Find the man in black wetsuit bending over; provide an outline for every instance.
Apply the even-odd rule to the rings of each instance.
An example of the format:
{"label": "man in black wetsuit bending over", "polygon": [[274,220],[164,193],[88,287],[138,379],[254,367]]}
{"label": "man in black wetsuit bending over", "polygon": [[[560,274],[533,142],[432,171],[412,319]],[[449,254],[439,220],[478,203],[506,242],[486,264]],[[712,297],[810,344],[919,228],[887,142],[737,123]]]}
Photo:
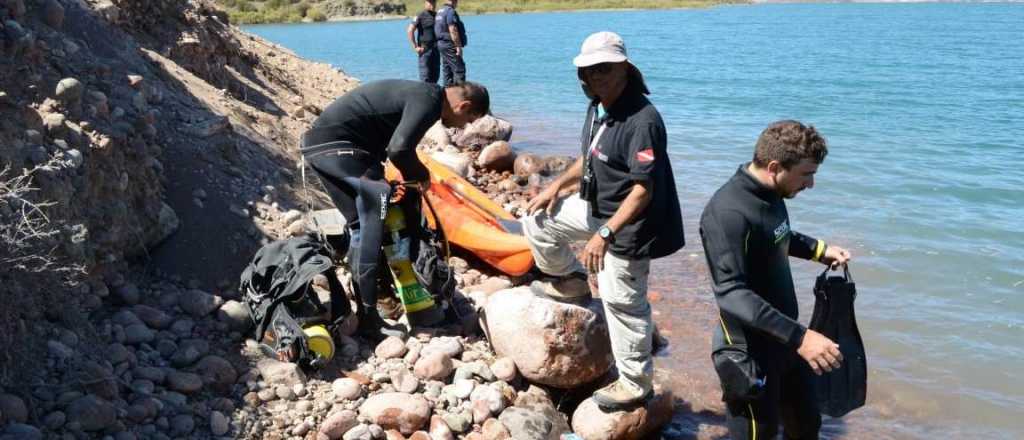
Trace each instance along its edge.
{"label": "man in black wetsuit bending over", "polygon": [[[797,321],[798,307],[788,260],[790,256],[820,262],[834,267],[847,264],[851,254],[846,250],[791,230],[784,198],[794,198],[800,191],[813,187],[815,173],[827,154],[826,142],[813,127],[788,120],[771,124],[759,137],[752,162],[741,166],[730,180],[714,194],[701,216],[700,231],[713,283],[713,289],[721,314],[721,324],[713,334],[713,359],[723,387],[727,409],[727,424],[733,439],[775,439],[781,418],[786,439],[817,439],[821,418],[812,387],[810,373],[821,374],[839,366],[843,359],[837,345],[821,334],[806,328]],[[751,360],[761,374],[751,374]]]}
{"label": "man in black wetsuit bending over", "polygon": [[384,233],[383,218],[391,189],[384,177],[384,160],[390,160],[402,174],[404,180],[419,182],[424,189],[429,183],[429,172],[416,156],[416,146],[428,129],[440,119],[446,127],[461,127],[489,113],[489,94],[483,86],[470,82],[444,87],[419,81],[383,80],[362,85],[339,98],[327,107],[303,136],[301,154],[320,179],[332,200],[346,220],[352,237],[349,256],[361,306],[359,310],[359,334],[375,340],[383,339],[381,332],[383,322],[376,308],[378,264]]}

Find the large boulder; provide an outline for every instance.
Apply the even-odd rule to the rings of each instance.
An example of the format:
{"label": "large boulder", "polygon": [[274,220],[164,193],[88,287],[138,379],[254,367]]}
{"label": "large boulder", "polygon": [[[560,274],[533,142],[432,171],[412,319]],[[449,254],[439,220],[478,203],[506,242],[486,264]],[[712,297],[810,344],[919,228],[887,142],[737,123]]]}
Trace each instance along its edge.
{"label": "large boulder", "polygon": [[509,143],[505,141],[497,141],[485,147],[481,152],[476,161],[477,165],[485,169],[501,172],[506,171],[512,171],[515,163],[516,155]]}
{"label": "large boulder", "polygon": [[586,440],[637,440],[646,438],[671,420],[673,409],[673,397],[671,391],[656,386],[654,395],[645,405],[629,411],[622,411],[606,412],[599,408],[596,402],[592,399],[588,399],[579,405],[573,415],[573,428],[576,434]]}
{"label": "large boulder", "polygon": [[450,144],[451,144],[451,139],[441,121],[438,121],[428,130],[420,142],[420,144],[435,149],[440,149]]}
{"label": "large boulder", "polygon": [[549,156],[544,160],[545,164],[545,170],[548,175],[558,175],[562,173],[572,165],[575,161],[574,157],[566,156]]}
{"label": "large boulder", "polygon": [[513,128],[510,122],[488,115],[478,119],[472,123],[467,125],[452,137],[452,142],[461,149],[470,148],[478,149],[491,144],[497,141],[501,140],[506,142],[510,140]]}
{"label": "large boulder", "polygon": [[386,429],[396,429],[405,435],[409,435],[426,425],[429,420],[431,409],[427,400],[421,395],[394,392],[377,394],[370,397],[359,407],[360,415],[364,417]]}
{"label": "large boulder", "polygon": [[545,159],[534,154],[526,153],[517,156],[514,161],[514,173],[517,175],[527,177],[534,175],[545,175],[547,171],[547,163]]}
{"label": "large boulder", "polygon": [[432,159],[446,166],[463,178],[467,177],[471,163],[470,159],[460,154],[445,152],[436,152],[431,154]]}
{"label": "large boulder", "polygon": [[602,314],[599,301],[592,301],[590,308],[564,304],[536,297],[527,286],[497,292],[490,296],[486,304],[484,317],[490,341],[498,355],[511,358],[522,375],[530,381],[559,388],[572,388],[594,380],[607,373],[613,362],[607,326]]}

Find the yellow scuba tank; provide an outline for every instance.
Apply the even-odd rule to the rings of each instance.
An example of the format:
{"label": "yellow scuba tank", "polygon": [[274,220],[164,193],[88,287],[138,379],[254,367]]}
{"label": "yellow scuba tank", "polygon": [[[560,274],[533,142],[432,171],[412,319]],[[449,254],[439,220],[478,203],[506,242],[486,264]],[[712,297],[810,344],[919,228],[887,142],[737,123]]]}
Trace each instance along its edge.
{"label": "yellow scuba tank", "polygon": [[391,204],[388,208],[384,221],[387,231],[384,242],[384,251],[391,271],[395,281],[395,286],[406,313],[410,326],[432,326],[444,320],[444,314],[436,305],[430,293],[419,283],[410,260],[410,250],[411,240],[406,230],[405,216],[402,209],[399,205]]}
{"label": "yellow scuba tank", "polygon": [[334,341],[325,325],[319,324],[304,327],[303,331],[306,337],[307,347],[318,357],[317,361],[325,363],[329,362],[334,357],[335,348]]}

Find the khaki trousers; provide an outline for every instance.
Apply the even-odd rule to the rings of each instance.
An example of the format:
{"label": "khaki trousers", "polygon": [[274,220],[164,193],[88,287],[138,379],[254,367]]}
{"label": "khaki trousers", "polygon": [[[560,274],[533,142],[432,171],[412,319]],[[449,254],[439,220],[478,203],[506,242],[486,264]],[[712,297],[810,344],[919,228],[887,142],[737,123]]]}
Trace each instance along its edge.
{"label": "khaki trousers", "polygon": [[[652,387],[653,369],[651,350],[653,326],[647,293],[650,258],[628,259],[606,252],[604,259],[604,268],[597,275],[599,292],[605,311],[612,348],[621,382],[632,387],[638,393],[646,393]],[[570,243],[588,241],[605,222],[590,215],[589,204],[576,194],[558,202],[553,215],[549,216],[543,211],[522,219],[523,228],[530,245],[537,267],[547,275],[562,276],[576,271],[583,272],[584,268],[570,247]]]}

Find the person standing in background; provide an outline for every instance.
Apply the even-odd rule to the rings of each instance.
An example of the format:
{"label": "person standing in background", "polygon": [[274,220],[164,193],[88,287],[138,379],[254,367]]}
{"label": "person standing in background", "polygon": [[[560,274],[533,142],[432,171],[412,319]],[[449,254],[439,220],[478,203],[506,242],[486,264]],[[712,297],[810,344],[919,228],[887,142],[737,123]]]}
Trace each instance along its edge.
{"label": "person standing in background", "polygon": [[435,24],[435,0],[425,0],[424,9],[414,18],[407,28],[407,36],[414,50],[418,55],[419,76],[422,81],[436,84],[439,78],[440,64],[440,55],[438,51],[434,28]]}
{"label": "person standing in background", "polygon": [[466,78],[466,69],[463,58],[463,51],[466,41],[465,27],[456,11],[458,0],[446,0],[444,6],[437,12],[434,31],[437,38],[437,48],[440,53],[445,86],[463,82]]}

